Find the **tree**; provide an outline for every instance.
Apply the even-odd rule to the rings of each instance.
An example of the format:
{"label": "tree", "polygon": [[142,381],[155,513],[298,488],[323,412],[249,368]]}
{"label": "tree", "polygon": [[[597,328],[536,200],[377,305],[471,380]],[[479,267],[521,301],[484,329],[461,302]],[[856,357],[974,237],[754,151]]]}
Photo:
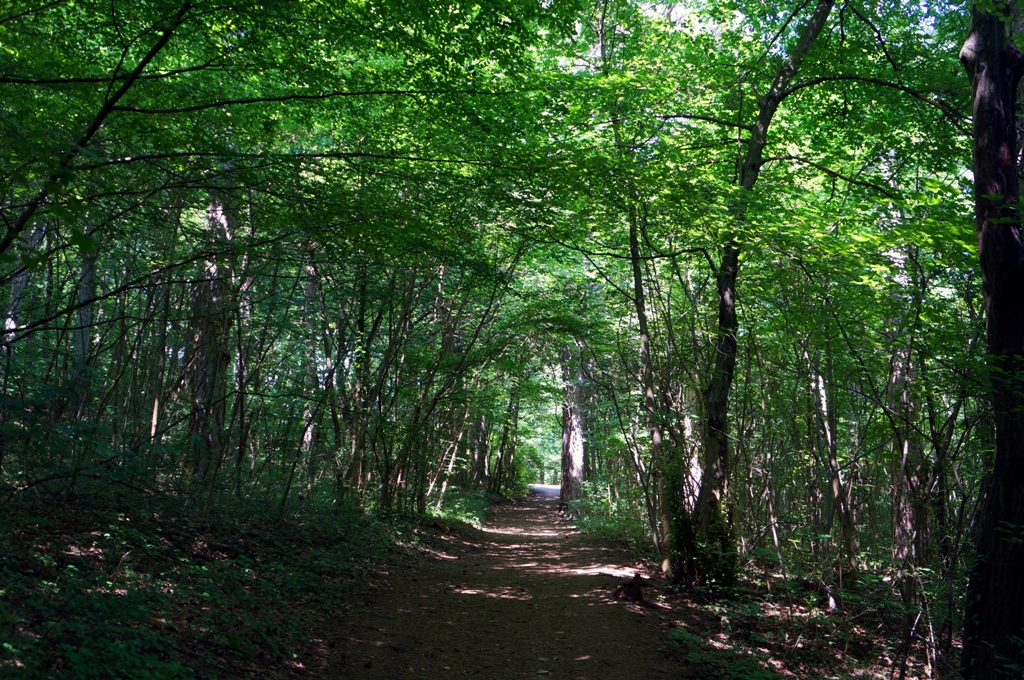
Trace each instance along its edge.
{"label": "tree", "polygon": [[979,505],[976,533],[976,554],[967,595],[962,668],[965,678],[1018,678],[1024,665],[1024,581],[1020,577],[1020,565],[1024,563],[1024,246],[1018,202],[1016,103],[1018,86],[1024,67],[1024,57],[1010,35],[1015,3],[973,4],[969,34],[960,55],[971,81],[974,134],[974,193],[976,225],[987,321],[987,350],[995,423],[996,446],[994,463]]}
{"label": "tree", "polygon": [[580,354],[581,343],[577,341],[572,344],[566,343],[563,347],[561,355],[561,366],[564,395],[562,406],[562,452],[560,505],[566,512],[570,512],[569,503],[580,499],[582,493],[581,486],[584,480],[586,434],[584,406],[585,384],[584,359]]}
{"label": "tree", "polygon": [[[0,260],[0,299],[5,306],[0,404],[0,498],[58,500],[138,487],[169,494],[209,493],[206,504],[260,502],[286,515],[317,502],[405,512],[440,511],[465,494],[518,492],[527,473],[564,471],[565,497],[586,520],[613,520],[636,543],[650,540],[659,562],[692,583],[726,581],[737,566],[769,560],[764,579],[797,573],[837,589],[854,569],[893,572],[907,615],[904,654],[918,644],[921,616],[936,622],[936,648],[948,653],[962,612],[963,532],[996,431],[1014,432],[1016,356],[1014,274],[985,273],[998,387],[1010,393],[996,419],[979,384],[980,309],[970,226],[962,223],[966,90],[953,73],[961,10],[933,3],[681,3],[508,1],[241,5],[18,0],[0,18],[0,214],[9,243]],[[1000,266],[1006,220],[1017,216],[1008,207],[983,225],[983,267]]]}

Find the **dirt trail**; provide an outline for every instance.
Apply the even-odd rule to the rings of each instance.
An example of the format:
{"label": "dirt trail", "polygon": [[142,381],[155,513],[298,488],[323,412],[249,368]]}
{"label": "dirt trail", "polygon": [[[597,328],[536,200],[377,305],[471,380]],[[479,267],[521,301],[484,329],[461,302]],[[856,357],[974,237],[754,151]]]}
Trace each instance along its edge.
{"label": "dirt trail", "polygon": [[435,559],[419,564],[416,573],[390,574],[386,583],[374,584],[338,618],[336,628],[326,631],[322,643],[326,663],[316,674],[324,678],[380,679],[474,677],[500,680],[541,676],[587,680],[688,677],[685,666],[666,644],[666,627],[675,616],[670,606],[657,602],[657,587],[645,588],[646,607],[609,599],[616,584],[628,581],[639,567],[597,537],[582,535],[557,513],[557,489],[539,487],[527,502],[497,507],[481,531],[436,537],[430,541]]}

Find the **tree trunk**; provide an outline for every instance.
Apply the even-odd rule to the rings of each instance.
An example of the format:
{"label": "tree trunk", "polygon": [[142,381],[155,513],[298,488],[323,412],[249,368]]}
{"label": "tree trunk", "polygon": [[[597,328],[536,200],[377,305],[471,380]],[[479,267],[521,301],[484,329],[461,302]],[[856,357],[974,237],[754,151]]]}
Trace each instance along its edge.
{"label": "tree trunk", "polygon": [[[219,465],[225,448],[226,384],[227,370],[231,363],[230,332],[233,318],[230,312],[230,283],[228,267],[222,262],[207,261],[204,266],[203,279],[195,284],[193,314],[195,329],[191,356],[190,379],[192,406],[189,422],[189,435],[193,443],[193,475],[196,482],[203,482]],[[226,240],[233,231],[230,215],[222,199],[214,199],[208,208],[208,220],[211,234],[216,238]]]}
{"label": "tree trunk", "polygon": [[[711,378],[704,392],[705,421],[704,430],[704,470],[695,510],[696,529],[704,543],[715,544],[721,551],[721,559],[713,570],[727,580],[734,569],[725,555],[732,549],[722,510],[730,476],[728,417],[728,399],[736,363],[737,345],[736,285],[740,255],[740,242],[734,237],[728,237],[722,246],[721,261],[716,275],[719,304],[715,362]],[[769,91],[758,102],[758,116],[750,131],[746,154],[739,168],[739,185],[745,192],[752,190],[758,179],[763,162],[769,127],[782,101],[790,94],[789,85],[824,26],[834,4],[834,0],[819,0],[813,14],[801,33],[799,40],[778,72]],[[741,223],[746,215],[743,203],[732,209],[734,223]]]}
{"label": "tree trunk", "polygon": [[517,384],[511,391],[505,419],[502,427],[502,431],[498,454],[496,458],[495,467],[491,482],[491,490],[495,493],[501,493],[508,485],[508,477],[514,454],[515,442],[515,432],[518,416],[520,397],[520,391]]}
{"label": "tree trunk", "polygon": [[[638,318],[641,371],[641,385],[644,414],[651,441],[651,473],[655,479],[657,512],[657,520],[650,511],[651,530],[660,558],[660,567],[663,573],[669,574],[671,570],[672,518],[664,471],[667,466],[662,462],[663,442],[663,430],[658,411],[658,399],[655,393],[650,333],[648,323],[639,245],[637,206],[639,201],[634,187],[630,186],[625,199],[628,203],[629,233],[629,247],[633,284],[633,301]],[[599,5],[599,32],[601,67],[606,77],[610,76],[614,50],[612,37],[617,32],[610,14],[610,3],[604,2]],[[621,129],[620,102],[616,99],[611,106],[615,147],[620,150],[628,148],[623,139]]]}
{"label": "tree trunk", "polygon": [[822,376],[815,371],[812,388],[818,423],[818,430],[824,438],[822,458],[825,462],[829,486],[830,518],[834,512],[839,518],[841,536],[846,559],[846,566],[851,570],[856,568],[855,550],[856,540],[856,532],[851,509],[838,460],[838,423],[834,395],[830,398],[826,387],[834,383],[830,347],[826,343],[826,375]]}
{"label": "tree trunk", "polygon": [[367,394],[371,356],[371,348],[375,341],[383,314],[379,314],[367,330],[366,317],[368,312],[367,283],[367,273],[365,267],[361,265],[357,268],[358,309],[356,315],[356,333],[355,342],[357,356],[354,369],[354,385],[350,402],[354,412],[350,417],[351,447],[351,459],[345,476],[349,502],[356,507],[360,504],[366,475],[367,459],[366,443],[369,424],[369,415],[370,401]]}
{"label": "tree trunk", "polygon": [[723,501],[727,493],[730,474],[728,419],[728,397],[736,365],[738,325],[735,304],[736,282],[739,260],[739,246],[731,240],[723,248],[722,262],[716,277],[719,297],[718,333],[712,377],[704,394],[704,466],[695,509],[696,528],[699,536],[707,541],[715,533],[714,541],[723,550],[729,550],[727,537],[724,532]]}
{"label": "tree trunk", "polygon": [[488,473],[489,440],[490,430],[486,414],[482,414],[479,419],[475,431],[472,452],[472,481],[475,486],[485,486],[487,481]]}
{"label": "tree trunk", "polygon": [[[563,346],[562,355],[562,368],[564,387],[564,397],[562,411],[562,468],[560,498],[560,505],[563,511],[569,511],[568,504],[581,497],[581,485],[583,481],[584,455],[584,425],[582,411],[582,385],[584,377],[580,360],[573,356],[568,346]],[[572,364],[576,364],[575,371]]]}
{"label": "tree trunk", "polygon": [[88,252],[83,255],[80,278],[77,293],[77,302],[79,306],[75,313],[76,325],[73,334],[72,354],[73,364],[72,382],[76,393],[73,411],[76,418],[84,419],[90,393],[90,378],[88,366],[92,341],[93,311],[93,300],[95,296],[95,252]]}
{"label": "tree trunk", "polygon": [[155,284],[160,291],[161,299],[161,310],[158,320],[159,326],[155,348],[156,364],[150,387],[152,398],[152,406],[150,414],[149,443],[151,447],[159,443],[161,405],[161,400],[165,388],[164,384],[165,372],[167,364],[167,331],[170,315],[170,305],[171,285],[159,279]]}
{"label": "tree trunk", "polygon": [[996,449],[993,469],[982,492],[976,525],[976,555],[966,600],[962,674],[967,679],[1019,678],[1024,659],[1024,580],[1019,576],[1024,559],[1024,353],[1024,248],[1017,206],[1019,193],[1016,169],[1015,95],[1024,65],[1024,56],[1012,42],[1005,16],[1013,13],[1012,3],[992,5],[973,4],[970,31],[959,57],[971,79],[973,103],[975,200],[976,219],[987,322],[987,342],[996,435]]}
{"label": "tree trunk", "polygon": [[[13,336],[20,322],[20,316],[29,277],[29,269],[24,265],[11,281],[11,285],[4,327],[4,332],[0,339],[0,356],[4,357],[9,361],[13,353]],[[33,253],[41,244],[45,231],[43,226],[37,225],[27,236],[23,234],[19,236],[19,245],[29,253]]]}
{"label": "tree trunk", "polygon": [[651,469],[656,481],[658,514],[661,529],[657,532],[661,571],[667,574],[671,572],[671,550],[672,522],[668,495],[665,483],[665,464],[663,460],[663,431],[658,412],[658,399],[655,392],[650,334],[647,315],[640,256],[638,227],[635,208],[630,208],[630,252],[635,310],[637,314],[640,338],[641,387],[646,420],[651,439]]}

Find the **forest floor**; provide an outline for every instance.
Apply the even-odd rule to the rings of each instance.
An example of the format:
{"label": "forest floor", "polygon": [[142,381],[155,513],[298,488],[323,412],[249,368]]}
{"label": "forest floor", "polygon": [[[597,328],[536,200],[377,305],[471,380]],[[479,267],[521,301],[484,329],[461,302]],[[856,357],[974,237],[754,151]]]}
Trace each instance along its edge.
{"label": "forest floor", "polygon": [[429,523],[420,529],[424,550],[436,559],[409,566],[416,571],[389,573],[360,593],[322,634],[326,659],[317,674],[324,678],[381,679],[474,677],[500,680],[541,676],[576,679],[677,678],[700,677],[695,666],[686,663],[679,647],[669,646],[668,628],[685,627],[687,614],[658,599],[659,588],[650,581],[642,604],[613,600],[614,588],[640,572],[649,579],[646,569],[600,536],[582,534],[557,511],[558,488],[538,486],[526,501],[495,506],[483,528],[447,527],[452,532],[431,532]]}
{"label": "forest floor", "polygon": [[[842,611],[827,611],[814,601],[817,596],[789,591],[772,595],[752,583],[725,599],[695,592],[680,592],[607,538],[581,532],[557,510],[558,487],[535,486],[526,501],[496,504],[479,530],[465,524],[419,521],[413,553],[355,591],[305,652],[308,673],[319,680],[387,680],[467,677],[500,680],[543,676],[576,680],[609,680],[641,678],[693,678],[723,680],[767,680],[789,678],[913,679],[931,677],[920,657],[901,651],[890,617],[864,600]],[[612,599],[617,585],[627,583],[638,572],[646,579],[643,604]]]}
{"label": "forest floor", "polygon": [[[659,578],[615,539],[581,532],[557,510],[557,488],[537,487],[526,500],[494,503],[480,527],[431,516],[373,515],[355,512],[233,512],[230,505],[199,514],[170,497],[112,501],[113,505],[79,503],[10,507],[0,514],[0,678],[160,678],[166,680],[222,680],[226,678],[364,680],[472,677],[499,680],[543,676],[573,680],[664,677],[733,680],[955,677],[940,656],[930,672],[920,643],[908,649],[901,634],[903,614],[884,575],[861,574],[858,586],[824,597],[814,577],[758,574],[748,568],[735,588],[716,592],[706,589],[679,590]],[[646,579],[643,604],[612,599],[615,588],[638,573]]]}

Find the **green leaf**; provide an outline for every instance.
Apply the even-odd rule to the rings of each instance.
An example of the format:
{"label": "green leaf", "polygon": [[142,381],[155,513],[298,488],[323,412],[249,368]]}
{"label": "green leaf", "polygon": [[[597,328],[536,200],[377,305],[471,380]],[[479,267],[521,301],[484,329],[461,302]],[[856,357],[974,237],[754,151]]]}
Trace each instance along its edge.
{"label": "green leaf", "polygon": [[72,227],[71,234],[68,238],[69,244],[76,248],[84,258],[95,255],[97,251],[96,246],[96,239],[91,235]]}

